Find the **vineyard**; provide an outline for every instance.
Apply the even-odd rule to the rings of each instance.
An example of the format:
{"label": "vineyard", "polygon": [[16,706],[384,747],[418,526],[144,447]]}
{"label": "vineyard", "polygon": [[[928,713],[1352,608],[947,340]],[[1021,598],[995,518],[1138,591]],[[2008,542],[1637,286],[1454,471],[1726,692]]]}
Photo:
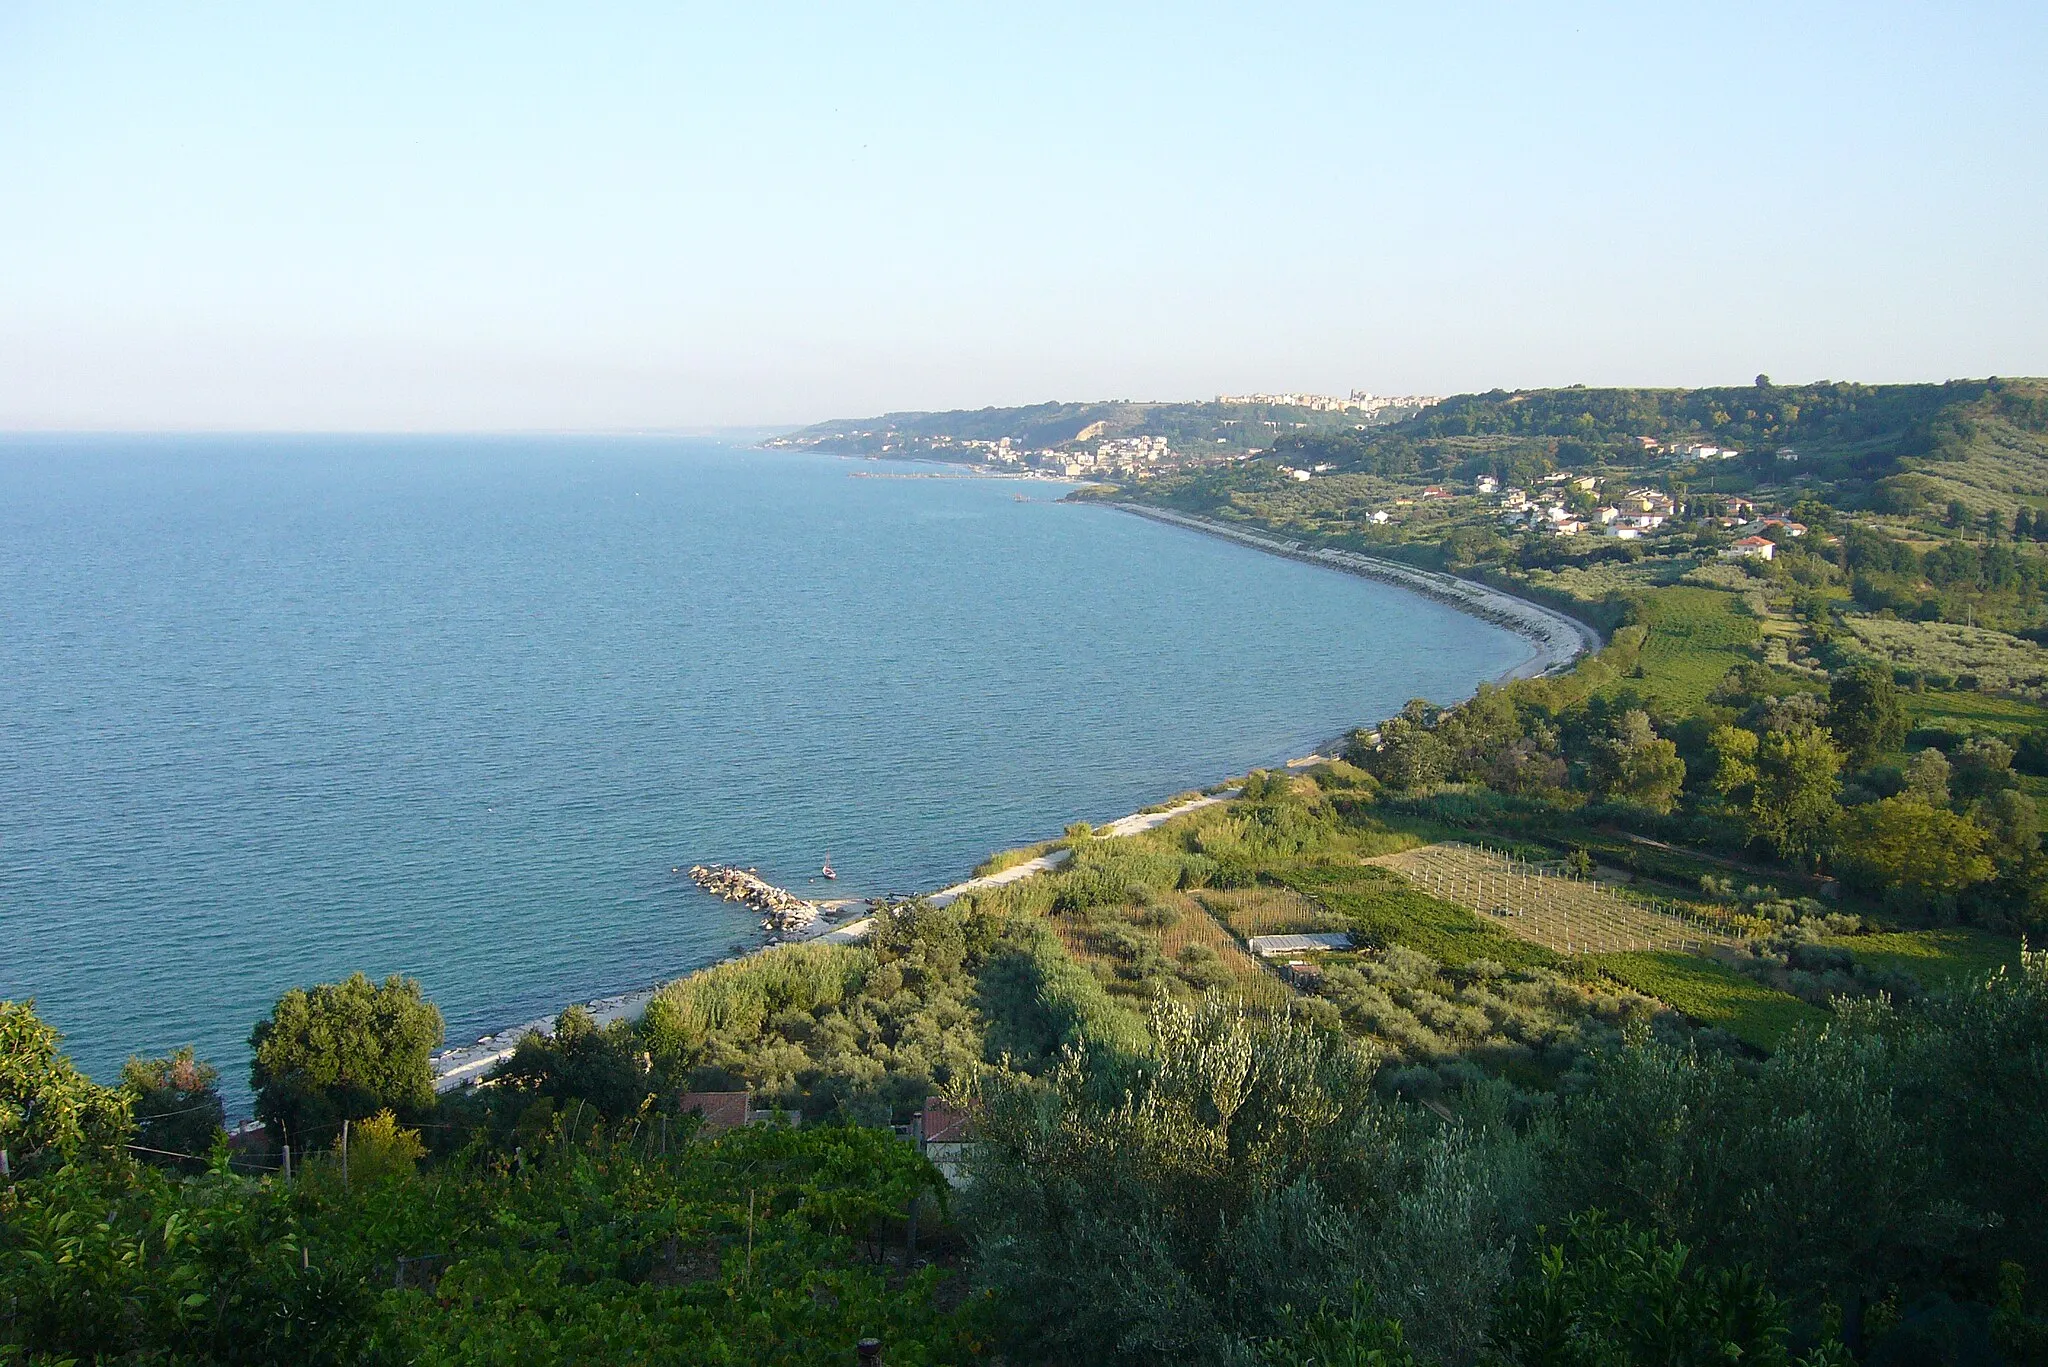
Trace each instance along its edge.
{"label": "vineyard", "polygon": [[1697,949],[1734,944],[1734,938],[1722,923],[1672,902],[1659,908],[1625,896],[1596,880],[1573,876],[1558,863],[1537,863],[1462,842],[1443,842],[1376,858],[1367,862],[1399,872],[1419,890],[1477,912],[1502,929],[1561,954]]}
{"label": "vineyard", "polygon": [[1290,887],[1268,885],[1236,890],[1201,890],[1194,894],[1195,899],[1242,940],[1261,935],[1329,931],[1349,929],[1346,921]]}

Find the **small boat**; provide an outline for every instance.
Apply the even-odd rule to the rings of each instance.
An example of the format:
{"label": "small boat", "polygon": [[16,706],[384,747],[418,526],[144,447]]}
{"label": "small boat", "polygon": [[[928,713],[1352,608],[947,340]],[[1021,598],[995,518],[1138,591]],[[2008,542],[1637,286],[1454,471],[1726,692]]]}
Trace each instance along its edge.
{"label": "small boat", "polygon": [[836,880],[836,873],[832,866],[828,855],[823,862],[820,872],[822,877],[829,880]]}

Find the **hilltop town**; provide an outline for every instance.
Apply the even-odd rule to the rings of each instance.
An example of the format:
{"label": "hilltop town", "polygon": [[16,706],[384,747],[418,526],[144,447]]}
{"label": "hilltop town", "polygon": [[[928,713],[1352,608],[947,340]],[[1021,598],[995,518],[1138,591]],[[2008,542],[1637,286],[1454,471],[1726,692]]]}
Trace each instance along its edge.
{"label": "hilltop town", "polygon": [[901,413],[818,424],[764,443],[773,449],[815,449],[880,458],[935,460],[1013,472],[1029,471],[1072,478],[1148,479],[1163,473],[1232,464],[1268,453],[1279,438],[1298,434],[1359,431],[1412,417],[1440,400],[1430,396],[1382,396],[1354,389],[1345,397],[1307,393],[1220,395],[1212,402],[1047,404],[1013,408]]}

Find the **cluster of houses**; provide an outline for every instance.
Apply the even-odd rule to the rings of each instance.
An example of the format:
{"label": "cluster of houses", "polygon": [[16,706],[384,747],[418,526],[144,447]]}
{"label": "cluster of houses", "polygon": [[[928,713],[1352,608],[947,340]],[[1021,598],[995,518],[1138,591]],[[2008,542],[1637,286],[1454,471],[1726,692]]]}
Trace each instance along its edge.
{"label": "cluster of houses", "polygon": [[[1533,489],[1503,488],[1500,479],[1490,474],[1477,477],[1472,488],[1479,497],[1497,497],[1503,529],[1564,537],[1592,535],[1632,541],[1665,529],[1680,511],[1671,494],[1641,486],[1585,511],[1586,500],[1573,495],[1590,495],[1597,501],[1602,480],[1598,476],[1556,472],[1542,477]],[[1806,535],[1806,526],[1783,517],[1758,517],[1754,505],[1745,499],[1730,496],[1719,499],[1719,512],[1708,520],[1724,529],[1755,528],[1721,555],[1770,559],[1783,538]],[[1395,508],[1454,497],[1451,488],[1432,484],[1414,496],[1394,499]],[[1386,525],[1394,515],[1382,508],[1364,516],[1373,525]]]}
{"label": "cluster of houses", "polygon": [[[1601,481],[1595,476],[1575,476],[1563,471],[1546,477],[1539,483],[1553,487],[1534,492],[1510,487],[1501,494],[1500,507],[1505,527],[1523,529],[1559,536],[1603,535],[1632,540],[1662,528],[1676,513],[1674,499],[1661,491],[1645,488],[1632,489],[1612,503],[1596,507],[1591,513],[1582,513],[1574,506],[1567,491],[1596,495]],[[1498,484],[1488,475],[1478,482],[1481,494],[1493,492],[1485,486]]]}
{"label": "cluster of houses", "polygon": [[1074,478],[1100,474],[1121,474],[1139,478],[1186,462],[1164,436],[1135,436],[1099,440],[1092,450],[1037,449],[1027,450],[1006,437],[994,440],[935,438],[934,446],[954,445],[976,453],[988,465],[1040,469]]}
{"label": "cluster of houses", "polygon": [[1722,514],[1713,520],[1720,526],[1729,529],[1754,526],[1757,530],[1738,539],[1718,553],[1722,559],[1773,559],[1779,542],[1770,533],[1782,538],[1797,538],[1806,535],[1809,530],[1805,524],[1779,516],[1756,517],[1754,507],[1746,500],[1732,498],[1725,501]]}

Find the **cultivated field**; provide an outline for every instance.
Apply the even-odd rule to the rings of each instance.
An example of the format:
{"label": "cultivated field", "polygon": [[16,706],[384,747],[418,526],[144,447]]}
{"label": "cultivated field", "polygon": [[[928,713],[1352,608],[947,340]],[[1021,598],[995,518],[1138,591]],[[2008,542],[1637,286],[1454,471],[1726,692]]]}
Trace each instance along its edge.
{"label": "cultivated field", "polygon": [[1987,691],[2011,691],[2040,700],[2048,691],[2048,649],[2006,633],[1954,623],[1905,621],[1856,616],[1846,619],[1846,624],[1859,641],[1879,654],[1895,668],[1917,671],[1933,680],[1975,679],[1977,687]]}
{"label": "cultivated field", "polygon": [[1345,919],[1329,912],[1295,890],[1285,887],[1262,886],[1235,890],[1204,889],[1194,894],[1196,900],[1241,939],[1264,935],[1347,930]]}
{"label": "cultivated field", "polygon": [[1423,892],[1481,914],[1488,923],[1561,954],[1698,949],[1735,942],[1724,930],[1708,918],[1661,911],[1624,896],[1598,881],[1570,876],[1555,865],[1538,864],[1459,842],[1443,842],[1379,857],[1367,862],[1399,872]]}

